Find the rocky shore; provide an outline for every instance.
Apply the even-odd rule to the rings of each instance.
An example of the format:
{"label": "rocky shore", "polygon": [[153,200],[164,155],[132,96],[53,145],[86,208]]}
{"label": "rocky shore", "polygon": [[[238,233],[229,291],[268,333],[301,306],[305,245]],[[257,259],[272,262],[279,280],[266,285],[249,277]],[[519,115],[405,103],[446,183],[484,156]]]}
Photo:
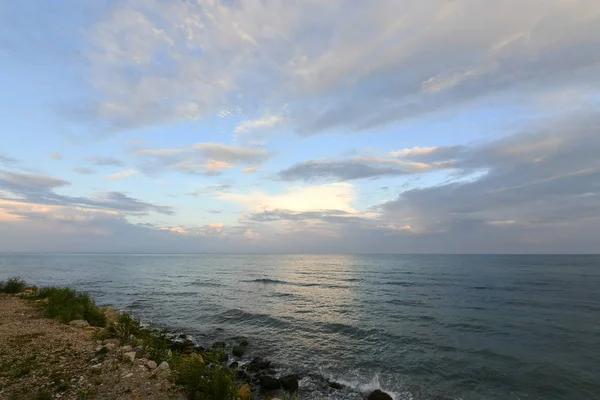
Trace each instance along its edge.
{"label": "rocky shore", "polygon": [[[207,349],[191,341],[183,335],[178,336],[143,328],[126,313],[120,313],[111,307],[100,309],[86,296],[90,310],[80,312],[88,319],[62,318],[63,322],[48,317],[49,299],[38,295],[37,288],[31,287],[16,295],[0,293],[0,399],[15,400],[74,399],[189,399],[280,400],[298,400],[297,393],[303,377],[295,375],[279,375],[269,360],[256,357],[250,360],[243,357],[248,343],[244,341],[232,344],[217,342]],[[393,400],[389,395],[379,390],[364,395],[367,400]],[[335,382],[327,382],[332,392],[348,389]],[[77,292],[53,288],[60,295]],[[103,327],[91,326],[88,321],[100,321]],[[66,310],[59,310],[60,315],[64,317]]]}

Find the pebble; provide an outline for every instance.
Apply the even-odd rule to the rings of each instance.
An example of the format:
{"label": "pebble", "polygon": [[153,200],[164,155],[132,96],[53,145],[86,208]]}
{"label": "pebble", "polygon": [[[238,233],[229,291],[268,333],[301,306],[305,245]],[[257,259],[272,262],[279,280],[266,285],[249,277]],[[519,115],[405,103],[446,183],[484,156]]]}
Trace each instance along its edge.
{"label": "pebble", "polygon": [[150,370],[153,370],[157,368],[157,363],[154,361],[151,360],[147,362],[146,365]]}

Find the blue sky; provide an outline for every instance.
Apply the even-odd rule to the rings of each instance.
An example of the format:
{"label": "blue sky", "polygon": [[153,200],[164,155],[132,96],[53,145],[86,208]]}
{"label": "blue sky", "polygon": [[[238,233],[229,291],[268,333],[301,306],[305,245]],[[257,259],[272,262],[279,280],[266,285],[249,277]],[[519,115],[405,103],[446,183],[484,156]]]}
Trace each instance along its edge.
{"label": "blue sky", "polygon": [[467,0],[414,2],[399,0],[357,3],[348,1],[123,1],[2,2],[0,10],[0,251],[115,252],[411,252],[597,252],[599,205],[598,77],[600,70],[600,4],[589,0],[511,0],[496,4]]}

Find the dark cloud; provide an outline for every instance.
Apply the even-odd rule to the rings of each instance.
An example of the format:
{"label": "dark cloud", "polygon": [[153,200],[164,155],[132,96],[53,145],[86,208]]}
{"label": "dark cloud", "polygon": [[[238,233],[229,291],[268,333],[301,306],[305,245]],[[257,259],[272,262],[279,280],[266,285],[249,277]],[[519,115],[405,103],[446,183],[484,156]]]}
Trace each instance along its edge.
{"label": "dark cloud", "polygon": [[121,161],[113,157],[105,156],[93,156],[91,157],[87,157],[85,160],[90,163],[97,166],[124,166],[125,164]]}
{"label": "dark cloud", "polygon": [[[489,144],[465,150],[463,159],[457,161],[457,167],[462,169],[465,180],[431,187],[405,191],[395,200],[382,205],[383,219],[399,223],[409,224],[418,231],[429,232],[447,232],[460,237],[467,234],[466,229],[476,229],[479,233],[479,240],[496,241],[498,232],[511,232],[513,239],[542,240],[559,233],[565,243],[584,237],[577,233],[578,229],[600,219],[600,158],[596,157],[600,149],[600,114],[572,116],[568,119],[534,127],[530,132],[523,132]],[[468,179],[469,174],[475,174],[475,178]]]}
{"label": "dark cloud", "polygon": [[6,196],[0,197],[0,200],[16,200],[21,203],[79,207],[115,211],[125,213],[142,214],[152,211],[167,215],[174,215],[173,208],[166,206],[160,206],[138,200],[119,192],[104,192],[95,197],[82,197],[62,195],[55,192],[54,189],[70,185],[70,182],[57,178],[41,175],[0,171],[0,189],[13,194],[10,197]]}
{"label": "dark cloud", "polygon": [[416,163],[389,158],[368,158],[365,157],[348,160],[337,161],[319,160],[312,160],[300,163],[278,173],[280,179],[287,181],[303,180],[308,181],[318,179],[332,179],[338,181],[342,181],[389,176],[402,176],[429,172],[433,170],[452,168],[454,164],[450,161],[430,164]]}
{"label": "dark cloud", "polygon": [[71,169],[74,172],[85,175],[86,174],[94,174],[95,172],[94,170],[86,167],[75,167]]}

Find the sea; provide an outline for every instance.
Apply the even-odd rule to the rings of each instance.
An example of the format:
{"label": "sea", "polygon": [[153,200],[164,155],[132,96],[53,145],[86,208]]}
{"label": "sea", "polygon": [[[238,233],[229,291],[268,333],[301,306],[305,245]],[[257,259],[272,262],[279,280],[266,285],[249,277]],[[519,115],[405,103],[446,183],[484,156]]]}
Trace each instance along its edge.
{"label": "sea", "polygon": [[[586,255],[234,255],[198,254],[189,255],[101,254],[48,255],[0,254],[0,280],[17,275],[32,284],[70,286],[90,293],[98,303],[130,311],[144,323],[189,335],[201,346],[218,341],[234,343],[244,339],[250,342],[245,360],[259,355],[275,362],[279,374],[295,373],[302,377],[297,399],[321,399],[358,400],[377,387],[391,394],[394,399],[501,399],[600,399],[600,256]],[[337,391],[328,384],[334,381],[345,386]]]}

